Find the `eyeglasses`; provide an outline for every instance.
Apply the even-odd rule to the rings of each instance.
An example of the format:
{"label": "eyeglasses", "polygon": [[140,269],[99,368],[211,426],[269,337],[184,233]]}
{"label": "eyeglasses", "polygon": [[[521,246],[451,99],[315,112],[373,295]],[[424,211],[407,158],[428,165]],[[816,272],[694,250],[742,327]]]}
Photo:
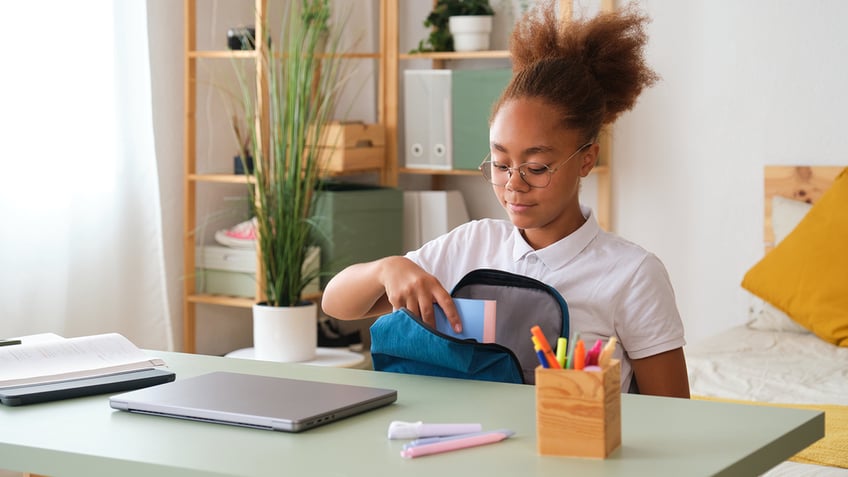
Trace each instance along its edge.
{"label": "eyeglasses", "polygon": [[510,167],[488,159],[491,155],[486,155],[487,159],[482,162],[478,168],[482,174],[485,180],[494,185],[502,187],[508,183],[512,176],[514,171],[518,172],[521,178],[526,184],[532,188],[545,188],[550,184],[553,173],[569,162],[574,157],[594,143],[594,141],[590,141],[579,148],[557,167],[552,169],[548,166],[544,164],[533,162],[523,163],[516,167]]}

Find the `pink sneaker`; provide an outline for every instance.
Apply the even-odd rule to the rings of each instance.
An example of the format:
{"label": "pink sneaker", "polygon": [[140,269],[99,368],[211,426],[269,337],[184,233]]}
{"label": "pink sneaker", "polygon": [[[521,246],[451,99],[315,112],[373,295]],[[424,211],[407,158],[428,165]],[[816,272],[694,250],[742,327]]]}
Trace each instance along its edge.
{"label": "pink sneaker", "polygon": [[247,221],[238,224],[228,229],[220,230],[215,233],[215,239],[219,244],[230,247],[235,248],[251,249],[255,248],[256,240],[256,217]]}

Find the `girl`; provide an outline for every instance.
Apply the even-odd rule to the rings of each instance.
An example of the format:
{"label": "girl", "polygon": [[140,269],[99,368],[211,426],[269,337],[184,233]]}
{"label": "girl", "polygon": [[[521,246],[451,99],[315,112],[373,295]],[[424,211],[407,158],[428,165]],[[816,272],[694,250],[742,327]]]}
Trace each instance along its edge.
{"label": "girl", "polygon": [[479,168],[511,220],[486,219],[469,222],[409,253],[350,266],[335,276],[324,290],[322,307],[328,315],[347,320],[382,314],[404,306],[432,326],[434,322],[433,302],[441,305],[454,328],[462,329],[448,290],[468,272],[480,268],[493,268],[533,277],[556,288],[568,302],[571,326],[588,343],[615,336],[619,343],[616,354],[622,361],[622,390],[655,395],[689,397],[688,379],[683,351],[685,335],[667,272],[657,257],[634,244],[600,229],[591,210],[579,203],[580,180],[591,172],[599,153],[598,136],[603,125],[612,123],[620,114],[632,108],[641,91],[655,82],[658,76],[645,64],[642,51],[647,39],[643,28],[648,19],[634,10],[601,14],[591,20],[573,21],[562,27],[552,1],[522,17],[514,30],[510,43],[514,76],[493,109],[490,125],[490,153]]}

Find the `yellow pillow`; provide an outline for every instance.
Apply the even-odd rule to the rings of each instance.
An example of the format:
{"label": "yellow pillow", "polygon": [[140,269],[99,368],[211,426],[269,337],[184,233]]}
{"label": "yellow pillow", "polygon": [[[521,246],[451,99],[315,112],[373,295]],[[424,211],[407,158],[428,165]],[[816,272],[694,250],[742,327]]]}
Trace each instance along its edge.
{"label": "yellow pillow", "polygon": [[783,311],[794,320],[824,340],[839,346],[848,347],[848,167],[839,174],[831,187],[813,207],[793,231],[758,263],[747,272],[742,281],[742,287]]}

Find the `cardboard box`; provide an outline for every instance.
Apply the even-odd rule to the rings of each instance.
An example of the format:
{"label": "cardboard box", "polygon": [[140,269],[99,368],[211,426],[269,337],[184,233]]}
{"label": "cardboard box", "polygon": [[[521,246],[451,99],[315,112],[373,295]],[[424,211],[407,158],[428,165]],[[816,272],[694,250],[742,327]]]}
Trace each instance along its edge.
{"label": "cardboard box", "polygon": [[601,371],[566,370],[537,367],[535,377],[537,436],[537,449],[539,454],[578,457],[605,458],[621,445],[621,369],[619,360],[612,360],[610,365]]}
{"label": "cardboard box", "polygon": [[385,149],[386,137],[384,125],[378,124],[367,124],[360,122],[333,122],[326,124],[317,143],[322,149],[321,159],[328,161],[325,168],[329,172],[347,172],[359,170],[378,169],[383,167],[385,163]]}

